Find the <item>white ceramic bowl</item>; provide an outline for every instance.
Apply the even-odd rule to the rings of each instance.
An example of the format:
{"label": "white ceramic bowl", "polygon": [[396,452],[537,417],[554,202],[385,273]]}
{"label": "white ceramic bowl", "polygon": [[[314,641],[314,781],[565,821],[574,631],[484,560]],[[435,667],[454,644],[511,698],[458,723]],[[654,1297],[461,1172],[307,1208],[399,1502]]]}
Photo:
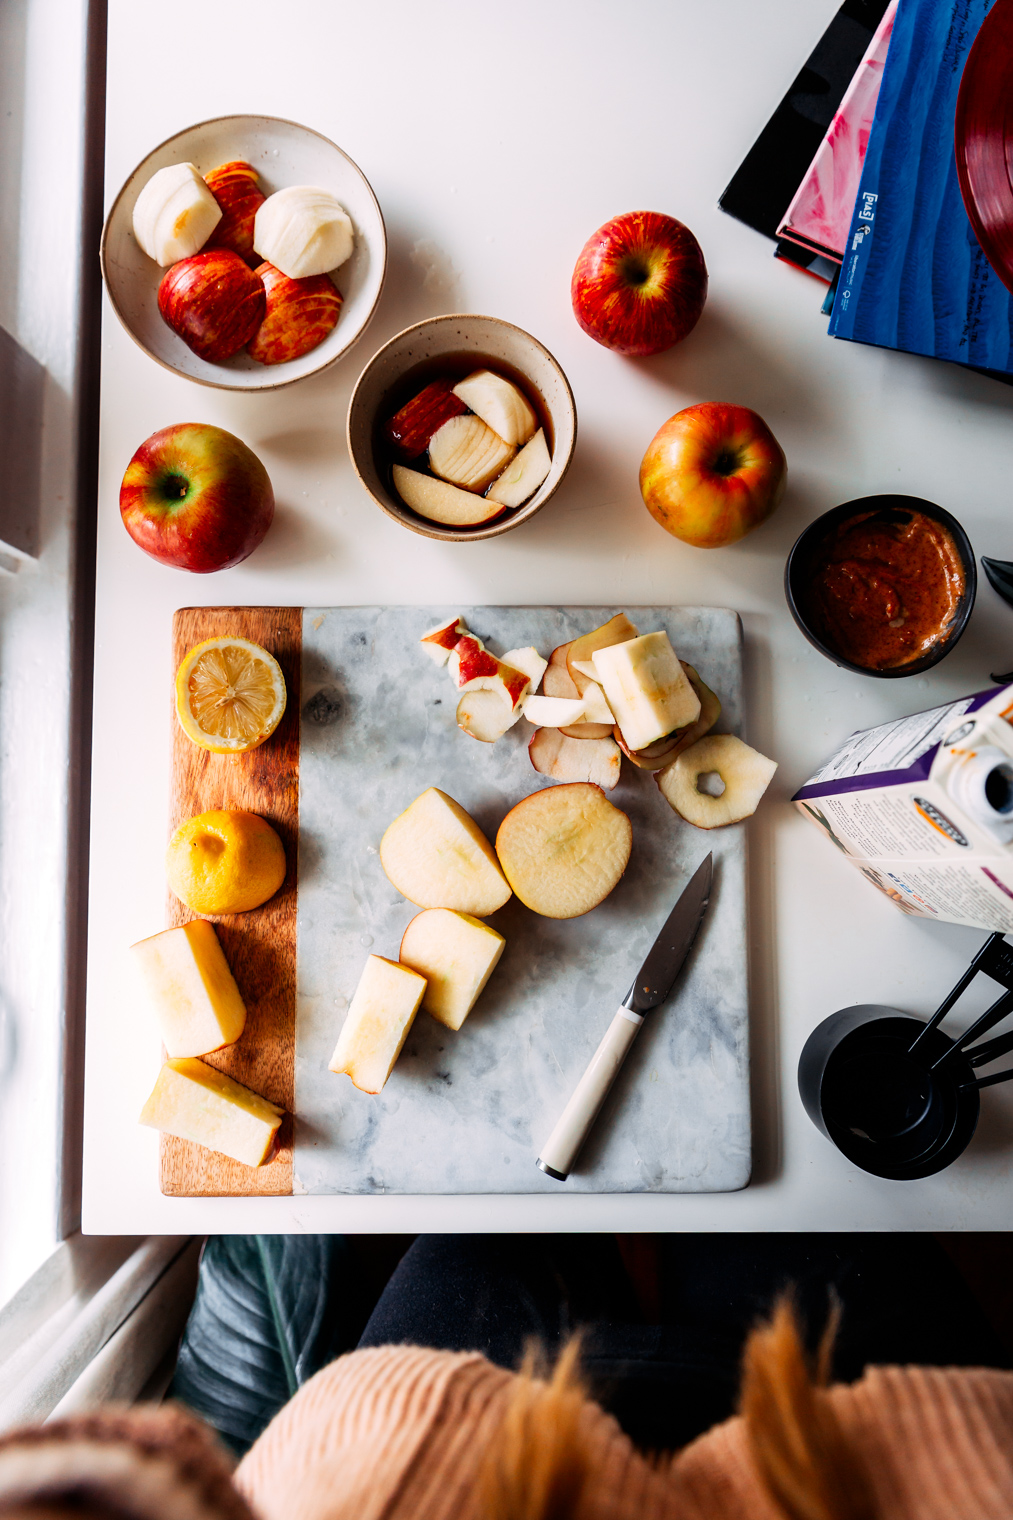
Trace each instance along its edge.
{"label": "white ceramic bowl", "polygon": [[[531,518],[553,496],[569,466],[576,441],[577,418],[573,394],[563,370],[549,351],[531,335],[509,322],[483,315],[457,314],[430,318],[400,332],[377,352],[360,375],[350,400],[347,423],[348,450],[357,475],[376,504],[389,516],[421,535],[452,542],[470,541],[504,534]],[[544,482],[527,502],[487,525],[453,528],[425,519],[408,507],[386,481],[386,472],[375,453],[375,433],[392,391],[407,372],[444,354],[457,356],[472,353],[495,364],[497,360],[521,373],[541,399],[553,434],[551,468]]]}
{"label": "white ceramic bowl", "polygon": [[[325,369],[350,349],[371,320],[383,286],[386,268],[386,234],[380,207],[366,178],[342,150],[314,130],[282,119],[260,116],[229,116],[201,123],[176,134],[151,152],[134,170],[113,202],[104,226],[101,245],[102,274],[115,312],[130,335],[157,363],[192,380],[226,390],[272,390]],[[349,214],[356,234],[353,255],[333,276],[344,300],[337,325],[321,344],[298,359],[270,367],[257,363],[244,351],[221,364],[212,364],[195,355],[160,317],[156,292],[164,272],[139,248],[132,230],[132,209],[141,190],[155,170],[177,162],[193,162],[201,173],[234,159],[244,159],[257,168],[265,195],[292,184],[317,184],[333,192]]]}

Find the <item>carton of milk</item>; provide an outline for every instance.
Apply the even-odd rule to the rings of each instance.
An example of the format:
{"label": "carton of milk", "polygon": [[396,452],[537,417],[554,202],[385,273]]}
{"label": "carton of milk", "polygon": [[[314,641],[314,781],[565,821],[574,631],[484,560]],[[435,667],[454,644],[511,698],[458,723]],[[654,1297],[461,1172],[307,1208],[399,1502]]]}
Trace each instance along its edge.
{"label": "carton of milk", "polygon": [[855,734],[792,798],[801,812],[819,826],[867,879],[908,914],[1004,933],[1013,932],[1013,685],[1006,685]]}

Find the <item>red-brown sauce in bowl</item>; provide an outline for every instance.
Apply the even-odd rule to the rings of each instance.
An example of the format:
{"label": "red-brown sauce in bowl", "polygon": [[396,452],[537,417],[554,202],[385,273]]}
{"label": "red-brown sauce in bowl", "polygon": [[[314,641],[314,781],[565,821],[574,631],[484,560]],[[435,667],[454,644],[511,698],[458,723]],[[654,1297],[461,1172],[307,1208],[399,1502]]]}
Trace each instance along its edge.
{"label": "red-brown sauce in bowl", "polygon": [[966,576],[960,552],[951,532],[940,522],[922,512],[891,509],[855,514],[832,527],[813,553],[808,601],[812,629],[826,645],[853,664],[872,670],[894,669],[922,657],[946,635],[966,589]]}

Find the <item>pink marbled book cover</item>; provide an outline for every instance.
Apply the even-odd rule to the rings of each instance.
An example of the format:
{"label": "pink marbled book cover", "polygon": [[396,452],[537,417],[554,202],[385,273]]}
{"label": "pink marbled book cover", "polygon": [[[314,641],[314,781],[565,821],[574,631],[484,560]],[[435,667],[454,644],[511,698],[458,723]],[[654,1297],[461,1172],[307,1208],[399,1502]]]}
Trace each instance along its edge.
{"label": "pink marbled book cover", "polygon": [[841,262],[859,185],[898,1],[891,0],[882,20],[803,181],[785,215],[778,235]]}

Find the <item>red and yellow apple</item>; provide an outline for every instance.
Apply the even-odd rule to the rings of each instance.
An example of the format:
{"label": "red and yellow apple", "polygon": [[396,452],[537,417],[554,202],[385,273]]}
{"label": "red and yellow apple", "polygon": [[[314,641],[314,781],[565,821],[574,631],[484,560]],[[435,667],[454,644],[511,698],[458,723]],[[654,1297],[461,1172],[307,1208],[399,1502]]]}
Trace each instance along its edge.
{"label": "red and yellow apple", "polygon": [[279,364],[297,358],[317,347],[337,324],[343,298],[327,275],[291,279],[269,263],[263,261],[254,271],[263,283],[266,296],[266,310],[264,318],[249,344],[248,351],[252,358],[265,365]]}
{"label": "red and yellow apple", "polygon": [[663,424],[648,447],[640,467],[639,484],[646,507],[663,528],[686,543],[705,548],[723,547],[737,541],[771,515],[783,496],[787,475],[785,454],[765,422],[752,409],[719,403],[701,403],[683,409]]}
{"label": "red and yellow apple", "polygon": [[231,567],[245,559],[262,542],[274,515],[274,493],[265,467],[249,447],[229,432],[208,424],[191,423],[167,427],[153,434],[137,449],[126,470],[120,490],[120,511],[125,528],[142,550],[163,563],[201,574]]}
{"label": "red and yellow apple", "polygon": [[703,254],[693,233],[679,221],[663,213],[633,212],[613,218],[592,235],[578,257],[571,281],[571,298],[575,317],[584,331],[602,345],[626,356],[647,356],[662,352],[683,339],[696,324],[706,301],[708,276]]}
{"label": "red and yellow apple", "polygon": [[222,211],[222,217],[205,243],[204,248],[223,248],[231,250],[252,265],[260,262],[253,249],[254,222],[257,210],[266,197],[259,187],[259,174],[248,161],[228,161],[208,172],[203,179]]}
{"label": "red and yellow apple", "polygon": [[238,254],[226,248],[211,248],[174,263],[162,278],[158,290],[158,308],[163,319],[198,357],[213,363],[222,362],[239,352],[256,333],[265,316],[266,297],[263,283]]}

